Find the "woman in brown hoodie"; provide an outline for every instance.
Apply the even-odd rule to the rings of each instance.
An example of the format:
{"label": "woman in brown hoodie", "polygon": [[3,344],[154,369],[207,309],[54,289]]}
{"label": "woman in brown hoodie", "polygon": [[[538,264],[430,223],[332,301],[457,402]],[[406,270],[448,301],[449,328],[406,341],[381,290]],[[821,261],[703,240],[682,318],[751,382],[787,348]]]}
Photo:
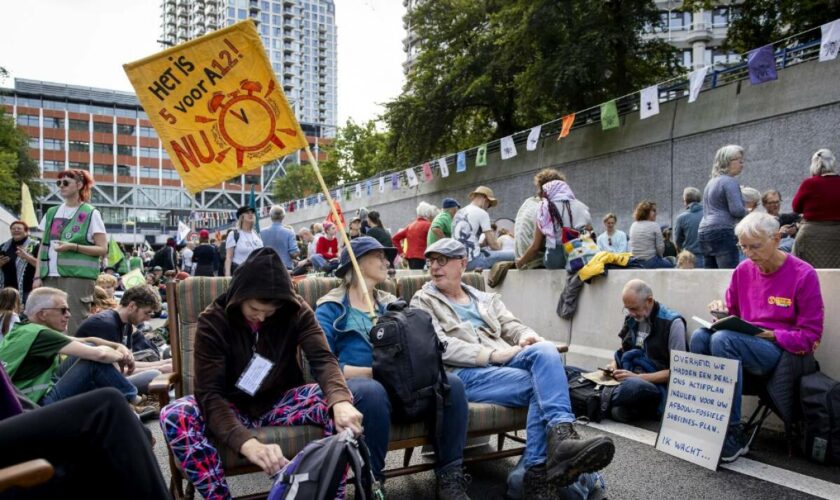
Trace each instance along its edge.
{"label": "woman in brown hoodie", "polygon": [[[229,289],[200,315],[195,338],[195,395],[181,398],[161,410],[161,425],[168,443],[185,474],[204,498],[229,498],[230,494],[214,442],[235,450],[271,475],[288,462],[279,446],[260,442],[254,429],[266,426],[323,425],[326,434],[349,427],[357,435],[361,433],[362,416],[352,405],[352,399],[336,360],[311,309],[294,293],[290,277],[280,258],[273,249],[263,248],[254,251],[234,274]],[[311,365],[317,384],[306,384],[295,355],[300,347]]]}

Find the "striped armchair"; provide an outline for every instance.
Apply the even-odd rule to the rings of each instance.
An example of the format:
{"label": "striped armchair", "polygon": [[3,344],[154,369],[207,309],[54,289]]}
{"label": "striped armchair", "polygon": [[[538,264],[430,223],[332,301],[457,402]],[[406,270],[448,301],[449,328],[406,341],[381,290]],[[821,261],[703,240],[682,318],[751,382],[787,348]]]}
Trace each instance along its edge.
{"label": "striped armchair", "polygon": [[[150,390],[159,397],[162,405],[168,404],[170,389],[179,397],[194,393],[194,366],[193,349],[198,318],[201,312],[228,288],[230,278],[197,277],[175,283],[167,288],[170,338],[173,354],[173,373],[161,375],[150,385]],[[501,450],[505,433],[526,428],[527,408],[511,409],[495,405],[470,403],[468,436],[474,437],[498,434],[498,450],[469,456],[468,462],[520,455],[524,448],[520,447],[509,450]],[[405,450],[403,468],[385,471],[389,477],[432,469],[433,464],[425,463],[408,467],[414,447],[430,444],[424,422],[409,424],[392,424],[389,450]],[[271,427],[258,429],[257,434],[263,442],[277,443],[289,457],[299,452],[308,442],[322,437],[322,428],[313,426]],[[296,283],[297,292],[312,308],[321,296],[340,283],[336,278],[307,278]],[[217,444],[226,475],[231,476],[253,472],[259,470],[236,451]],[[185,478],[179,469],[170,450],[170,490],[174,498],[191,498],[194,491],[192,484],[183,485]],[[401,297],[416,284],[418,290],[422,282],[401,282],[408,276],[397,283],[390,280],[377,287]],[[308,379],[309,370],[305,359],[301,359],[301,368]]]}

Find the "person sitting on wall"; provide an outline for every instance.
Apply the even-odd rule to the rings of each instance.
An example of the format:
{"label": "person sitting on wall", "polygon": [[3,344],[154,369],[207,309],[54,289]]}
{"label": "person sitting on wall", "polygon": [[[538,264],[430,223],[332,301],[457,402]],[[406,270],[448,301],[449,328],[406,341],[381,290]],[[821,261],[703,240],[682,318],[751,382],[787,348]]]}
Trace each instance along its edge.
{"label": "person sitting on wall", "polygon": [[621,344],[608,368],[612,370],[612,376],[621,383],[614,391],[611,398],[611,417],[619,422],[627,422],[642,416],[654,416],[663,411],[670,373],[670,351],[686,351],[686,323],[683,317],[654,299],[652,289],[643,280],[633,279],[626,283],[621,294],[626,317],[619,335]]}
{"label": "person sitting on wall", "polygon": [[548,342],[509,312],[497,294],[485,293],[462,283],[461,279],[467,267],[467,252],[461,242],[445,237],[427,248],[426,254],[432,280],[413,296],[411,306],[430,312],[438,337],[448,345],[443,354],[444,364],[462,380],[469,401],[498,404],[510,407],[528,407],[527,443],[523,461],[526,469],[523,481],[525,499],[558,498],[558,488],[571,484],[583,473],[594,472],[611,463],[615,448],[611,438],[600,436],[584,441],[576,432],[563,362],[555,344]]}
{"label": "person sitting on wall", "polygon": [[[456,213],[453,219],[452,237],[461,242],[467,251],[468,258],[467,265],[467,270],[482,269],[489,269],[497,262],[514,260],[514,253],[502,251],[496,236],[491,227],[491,221],[487,210],[497,204],[497,200],[491,188],[484,186],[479,186],[469,194],[470,203]],[[484,236],[484,243],[480,242],[480,236]],[[483,244],[487,248],[482,248]]]}
{"label": "person sitting on wall", "polygon": [[[761,376],[772,374],[784,351],[801,355],[815,352],[823,335],[824,307],[817,273],[810,264],[779,249],[780,225],[775,217],[767,213],[753,212],[742,219],[735,228],[739,246],[747,258],[737,266],[732,275],[724,303],[718,299],[709,305],[710,310],[736,316],[765,330],[755,336],[728,330],[714,331],[704,328],[695,331],[690,340],[690,352],[740,360],[742,371]],[[721,455],[721,462],[732,462],[749,451],[748,442],[741,425],[741,406],[743,375],[739,375],[735,388],[728,430]]]}

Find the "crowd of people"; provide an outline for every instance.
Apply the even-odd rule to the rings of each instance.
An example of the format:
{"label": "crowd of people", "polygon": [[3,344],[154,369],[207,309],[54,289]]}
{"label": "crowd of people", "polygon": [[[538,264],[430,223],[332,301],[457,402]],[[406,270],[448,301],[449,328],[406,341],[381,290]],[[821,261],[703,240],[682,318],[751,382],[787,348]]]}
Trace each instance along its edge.
{"label": "crowd of people", "polygon": [[[112,263],[102,262],[109,250],[100,212],[88,202],[94,181],[86,171],[70,169],[59,173],[57,184],[63,203],[48,210],[38,228],[44,235],[38,240],[22,220],[11,223],[11,239],[0,245],[0,372],[4,399],[0,408],[0,442],[5,450],[2,466],[28,457],[19,429],[28,425],[40,430],[60,413],[80,416],[78,421],[43,434],[53,439],[81,440],[91,425],[116,428],[140,450],[132,461],[148,484],[136,495],[165,490],[159,470],[153,470],[148,431],[137,422],[158,414],[145,397],[152,379],[173,369],[166,346],[143,326],[161,310],[166,284],[196,276],[232,276],[229,289],[200,315],[195,339],[195,392],[161,409],[160,420],[167,442],[189,480],[206,499],[230,495],[212,435],[270,474],[288,463],[281,448],[258,440],[252,429],[268,426],[309,424],[322,426],[326,434],[347,429],[366,436],[378,489],[384,491],[384,463],[392,417],[388,393],[372,376],[372,347],[365,335],[396,297],[376,288],[399,268],[427,271],[431,278],[413,298],[410,306],[429,312],[438,336],[448,345],[443,355],[450,390],[441,430],[430,435],[436,455],[437,497],[465,499],[468,479],[462,466],[469,401],[528,408],[527,439],[519,488],[525,498],[552,498],[582,480],[596,486],[597,471],[609,465],[616,445],[606,436],[583,439],[576,431],[567,381],[575,369],[565,366],[556,346],[513,315],[497,294],[482,292],[461,282],[465,272],[492,268],[500,262],[519,269],[564,269],[575,274],[600,255],[623,256],[627,268],[735,269],[724,299],[710,304],[710,310],[736,315],[762,328],[757,336],[701,329],[688,336],[684,316],[656,299],[647,282],[628,280],[622,294],[625,315],[615,356],[606,370],[621,383],[611,396],[610,417],[621,422],[662,413],[672,351],[689,351],[740,360],[745,373],[765,376],[774,370],[784,352],[802,356],[818,348],[823,328],[823,305],[816,268],[840,268],[840,207],[833,198],[840,190],[834,155],[824,148],[813,154],[809,173],[792,200],[793,213],[781,213],[781,193],[740,186],[737,179],[745,167],[744,148],[729,144],[716,152],[710,179],[703,190],[687,186],[683,192],[684,210],[671,226],[657,222],[657,202],[645,199],[636,205],[628,232],[618,229],[619,217],[611,212],[602,218],[603,232],[596,235],[589,207],[577,197],[561,172],[544,168],[534,178],[535,193],[519,207],[513,228],[497,228],[488,212],[499,203],[492,189],[482,185],[471,191],[464,205],[454,198],[443,198],[440,209],[424,201],[417,206],[416,218],[392,234],[377,211],[362,209],[345,226],[362,275],[352,272],[350,254],[333,216],[298,231],[284,224],[285,209],[272,206],[269,227],[259,230],[254,208],[240,207],[235,227],[219,240],[200,229],[197,241],[178,246],[172,238],[157,252],[134,250],[127,265],[145,273],[147,283],[126,288]],[[736,384],[735,399],[721,459],[727,463],[748,452],[750,442],[740,422],[742,374]],[[319,299],[313,312],[294,291],[293,279],[312,273],[337,276],[342,284]],[[50,452],[39,437],[30,449],[67,466],[63,484],[82,487],[81,471],[71,458]],[[107,459],[112,441],[82,452],[110,471],[125,465]],[[253,385],[243,386],[242,376],[256,361],[269,361],[269,368]],[[306,385],[296,355],[303,351],[317,382]],[[368,312],[369,299],[375,305],[374,318]],[[107,429],[98,439],[113,439]]]}

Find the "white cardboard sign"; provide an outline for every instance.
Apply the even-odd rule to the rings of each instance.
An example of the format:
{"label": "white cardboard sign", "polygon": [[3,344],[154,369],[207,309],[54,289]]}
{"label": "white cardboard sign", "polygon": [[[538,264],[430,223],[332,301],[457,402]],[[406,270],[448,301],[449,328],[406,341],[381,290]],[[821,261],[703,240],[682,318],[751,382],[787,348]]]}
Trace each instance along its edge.
{"label": "white cardboard sign", "polygon": [[728,427],[735,385],[740,368],[740,361],[672,350],[669,385],[666,404],[661,427],[657,440],[656,449],[709,469],[716,470]]}

